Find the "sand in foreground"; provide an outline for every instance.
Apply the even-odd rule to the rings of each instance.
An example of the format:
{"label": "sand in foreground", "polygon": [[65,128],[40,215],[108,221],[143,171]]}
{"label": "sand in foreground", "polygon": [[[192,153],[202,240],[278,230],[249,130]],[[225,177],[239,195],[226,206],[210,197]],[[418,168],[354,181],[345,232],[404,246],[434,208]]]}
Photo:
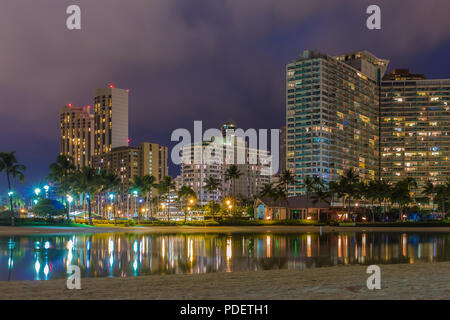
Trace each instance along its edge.
{"label": "sand in foreground", "polygon": [[130,278],[98,278],[82,279],[81,290],[67,290],[65,280],[6,282],[0,282],[0,299],[177,299],[282,299],[450,299],[450,262],[432,263],[381,265],[381,290],[368,291],[366,284],[367,279],[366,266],[343,266],[298,270],[276,270],[256,272],[216,273],[194,275],[159,275]]}

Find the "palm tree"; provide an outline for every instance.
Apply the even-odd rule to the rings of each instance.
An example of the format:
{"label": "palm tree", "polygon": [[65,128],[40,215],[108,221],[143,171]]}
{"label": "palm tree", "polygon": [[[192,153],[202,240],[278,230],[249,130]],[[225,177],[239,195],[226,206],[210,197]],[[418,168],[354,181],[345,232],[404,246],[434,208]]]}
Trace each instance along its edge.
{"label": "palm tree", "polygon": [[[212,194],[215,191],[221,190],[220,184],[221,186],[220,180],[216,178],[213,176],[209,176],[205,181],[205,183],[204,187],[208,193]],[[213,202],[215,202],[214,199]]]}
{"label": "palm tree", "polygon": [[335,199],[335,196],[337,196],[337,199],[340,199],[344,197],[345,195],[342,191],[338,182],[334,181],[330,181],[329,184],[329,190],[331,194],[331,203],[333,203]]}
{"label": "palm tree", "polygon": [[375,220],[374,202],[380,198],[381,193],[379,189],[380,185],[380,180],[372,180],[367,184],[363,184],[362,194],[365,199],[371,202],[371,209],[372,217],[371,221],[374,222]]}
{"label": "palm tree", "polygon": [[184,202],[185,205],[184,206],[185,208],[184,213],[184,223],[186,223],[187,213],[187,202],[191,199],[196,199],[196,194],[194,190],[191,187],[187,186],[182,186],[178,192],[178,198],[180,202]]}
{"label": "palm tree", "polygon": [[413,201],[411,194],[411,190],[417,187],[417,184],[414,178],[409,177],[404,179],[397,182],[392,189],[390,197],[392,202],[399,204],[399,212],[400,220],[403,221],[403,208]]}
{"label": "palm tree", "polygon": [[15,152],[5,153],[0,151],[0,172],[5,171],[7,180],[10,209],[11,221],[11,226],[14,226],[14,221],[13,198],[13,192],[11,186],[11,178],[19,178],[19,182],[24,182],[25,178],[24,173],[26,170],[26,166],[19,164],[15,155]]}
{"label": "palm tree", "polygon": [[[136,176],[133,178],[132,189],[135,189],[139,191],[139,193],[143,194],[145,199],[146,207],[146,213],[148,210],[148,205],[149,199],[151,203],[153,202],[151,198],[150,194],[155,186],[156,188],[155,180],[156,180],[154,176],[150,175],[145,175],[143,176]],[[152,209],[151,211],[151,215],[153,218]],[[139,216],[140,218],[140,213]]]}
{"label": "palm tree", "polygon": [[87,199],[88,208],[89,224],[92,225],[92,217],[91,198],[93,195],[101,190],[101,184],[99,183],[100,177],[93,168],[87,167],[82,167],[81,169],[75,172],[73,180],[74,182],[74,188],[83,195],[84,201]]}
{"label": "palm tree", "polygon": [[291,214],[289,208],[289,188],[290,186],[295,184],[296,182],[294,175],[289,170],[285,170],[281,173],[279,183],[279,187],[283,189],[285,195],[286,195],[285,199],[286,203],[286,212],[288,219],[291,218]]}
{"label": "palm tree", "polygon": [[275,188],[273,183],[268,183],[264,184],[259,194],[261,198],[262,197],[265,197],[270,198],[275,200],[278,196],[277,189]]}
{"label": "palm tree", "polygon": [[354,196],[355,197],[358,193],[358,191],[357,187],[359,182],[359,177],[356,172],[351,168],[349,169],[348,169],[344,172],[344,176],[342,176],[340,182],[339,180],[340,185],[343,189],[342,191],[345,193],[348,201],[348,216],[350,216],[350,212],[351,202]]}
{"label": "palm tree", "polygon": [[[145,175],[143,176],[144,184],[144,189],[142,190],[145,195],[146,207],[146,212],[149,211],[148,204],[150,200],[150,210],[151,216],[153,219],[153,214],[152,207],[153,209],[151,193],[156,184],[156,178],[152,175]],[[148,214],[146,213],[146,217],[148,218]]]}
{"label": "palm tree", "polygon": [[[314,179],[309,176],[307,176],[304,180],[303,182],[303,186],[306,190],[306,214],[308,214],[309,208],[309,201],[311,193],[314,191],[314,187],[315,183]],[[305,216],[303,216],[303,219],[305,219]]]}
{"label": "palm tree", "polygon": [[102,186],[101,190],[108,192],[106,193],[111,193],[116,195],[116,197],[115,198],[113,194],[113,199],[115,199],[113,203],[114,220],[116,224],[116,215],[119,196],[120,197],[122,196],[120,190],[122,182],[121,178],[116,174],[113,172],[106,171],[102,176],[98,179]]}
{"label": "palm tree", "polygon": [[232,190],[233,190],[232,194],[233,198],[235,197],[235,193],[236,189],[235,184],[236,180],[240,178],[243,175],[238,168],[237,165],[230,165],[230,167],[226,170],[225,175],[226,181],[230,181],[231,179],[232,185]]}
{"label": "palm tree", "polygon": [[[318,183],[316,184],[314,192],[311,197],[312,201],[315,205],[317,203],[324,202],[328,204],[329,205],[330,204],[331,192],[326,188],[324,183],[322,182],[323,183]],[[318,216],[317,221],[320,221],[320,207],[319,205],[318,212]],[[328,221],[328,214],[326,220]]]}
{"label": "palm tree", "polygon": [[66,218],[69,223],[70,219],[69,213],[70,209],[67,200],[67,196],[72,189],[71,178],[76,169],[75,165],[73,163],[73,158],[69,156],[59,155],[54,163],[50,164],[50,171],[48,175],[47,174],[47,179],[51,181],[57,185],[57,192],[61,197],[66,204],[67,208]]}
{"label": "palm tree", "polygon": [[162,180],[157,186],[158,191],[162,194],[167,198],[167,221],[170,221],[170,209],[169,211],[170,205],[170,192],[174,190],[176,190],[176,185],[171,176],[164,176]]}
{"label": "palm tree", "polygon": [[446,181],[448,182],[445,184],[441,184],[437,186],[436,187],[436,200],[440,201],[441,203],[441,208],[442,212],[446,212],[446,208],[445,206],[446,202],[449,198],[450,190],[449,185],[450,187],[450,181]]}
{"label": "palm tree", "polygon": [[[146,189],[145,183],[146,185],[146,183],[142,176],[135,176],[132,181],[131,185],[131,189],[134,191],[136,191],[140,194],[144,194]],[[140,222],[140,210],[138,213],[138,219]],[[135,207],[135,211],[139,211],[136,209]]]}
{"label": "palm tree", "polygon": [[423,194],[426,196],[430,197],[432,206],[434,209],[434,202],[436,191],[437,191],[433,183],[429,180],[428,180],[425,185],[423,190]]}

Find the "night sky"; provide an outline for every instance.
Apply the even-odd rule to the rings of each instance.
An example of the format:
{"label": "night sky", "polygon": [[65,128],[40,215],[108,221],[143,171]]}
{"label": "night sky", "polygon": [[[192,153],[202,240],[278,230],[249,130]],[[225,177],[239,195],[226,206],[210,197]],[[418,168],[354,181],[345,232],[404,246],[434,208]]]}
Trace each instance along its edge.
{"label": "night sky", "polygon": [[[59,153],[59,109],[63,104],[85,105],[92,104],[94,89],[112,83],[118,88],[130,89],[130,137],[132,146],[145,140],[171,146],[170,135],[175,128],[193,129],[193,120],[203,120],[204,128],[220,127],[225,120],[234,119],[239,128],[278,128],[283,125],[285,117],[285,65],[306,49],[317,49],[332,55],[365,49],[379,57],[391,60],[390,68],[410,68],[413,73],[423,73],[432,78],[450,78],[450,0],[404,0],[388,1],[342,0],[29,0],[3,1],[0,6],[0,151],[16,151],[19,161],[27,166],[27,187],[38,184],[47,174],[48,166]],[[82,12],[82,31],[66,30],[66,8],[72,4],[80,5]],[[366,28],[366,9],[371,3],[381,6],[382,30],[371,31]],[[5,190],[6,179],[1,175],[0,190]],[[179,170],[172,165],[169,173],[175,175]]]}

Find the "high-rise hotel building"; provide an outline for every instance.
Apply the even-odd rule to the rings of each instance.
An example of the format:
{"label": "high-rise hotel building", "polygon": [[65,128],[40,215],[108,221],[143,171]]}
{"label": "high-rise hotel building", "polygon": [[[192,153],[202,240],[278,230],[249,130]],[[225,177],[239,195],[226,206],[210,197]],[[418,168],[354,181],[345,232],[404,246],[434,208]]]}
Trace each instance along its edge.
{"label": "high-rise hotel building", "polygon": [[94,115],[90,113],[90,107],[76,107],[69,104],[60,108],[60,154],[72,157],[77,168],[85,166],[90,166],[94,149],[94,141],[93,137],[94,125]]}
{"label": "high-rise hotel building", "polygon": [[[228,122],[222,126],[222,137],[217,137],[213,138],[209,141],[205,141],[189,144],[182,147],[181,153],[182,157],[181,170],[181,174],[177,181],[180,186],[189,186],[196,192],[199,203],[204,204],[210,201],[217,201],[229,195],[234,195],[241,198],[250,199],[258,195],[264,185],[270,182],[270,177],[272,173],[271,160],[270,153],[266,150],[262,150],[249,147],[249,143],[242,137],[235,134],[236,127],[234,123]],[[233,181],[226,179],[226,171],[232,165],[236,165],[241,176]],[[213,177],[220,182],[220,189],[210,192],[205,188],[206,182],[209,177]]]}
{"label": "high-rise hotel building", "polygon": [[[168,175],[168,148],[155,143],[144,142],[137,147],[122,146],[113,149],[109,152],[102,155],[93,157],[93,165],[95,169],[102,170],[106,169],[116,174],[121,178],[122,184],[122,191],[123,195],[127,194],[131,185],[133,178],[137,176],[152,175],[155,179],[155,183],[159,183],[164,177]],[[153,189],[151,193],[152,196],[157,195],[157,190]]]}
{"label": "high-rise hotel building", "polygon": [[420,190],[428,180],[437,183],[444,183],[450,176],[450,79],[442,80],[426,79],[424,75],[411,74],[405,69],[397,69],[384,77],[381,87],[381,174],[382,178],[394,183],[399,180],[409,177],[416,179]]}
{"label": "high-rise hotel building", "polygon": [[291,196],[303,194],[305,190],[301,185],[306,176],[318,176],[328,182],[336,180],[349,168],[356,169],[363,180],[376,179],[379,171],[379,85],[389,62],[388,60],[380,59],[367,51],[363,51],[334,57],[314,51],[305,51],[298,59],[288,64],[286,71],[286,101],[287,105],[286,126],[286,155],[287,169],[293,172],[298,185],[289,192]]}
{"label": "high-rise hotel building", "polygon": [[128,90],[116,88],[111,84],[108,88],[100,88],[95,91],[94,102],[95,119],[94,142],[94,155],[98,156],[111,151],[114,148],[125,146],[128,146]]}
{"label": "high-rise hotel building", "polygon": [[[450,79],[427,79],[424,75],[412,74],[406,69],[397,69],[384,76],[389,61],[378,58],[366,51],[357,52],[333,57],[317,52],[305,51],[300,58],[287,65],[287,86],[286,90],[287,112],[287,149],[286,153],[288,169],[293,172],[297,181],[301,183],[306,176],[319,176],[328,182],[335,180],[348,168],[356,170],[363,181],[380,178],[393,183],[408,177],[414,178],[418,184],[418,189],[422,189],[428,180],[436,184],[444,183],[450,176]],[[290,195],[297,195],[305,192],[304,188],[298,187],[291,190]]]}

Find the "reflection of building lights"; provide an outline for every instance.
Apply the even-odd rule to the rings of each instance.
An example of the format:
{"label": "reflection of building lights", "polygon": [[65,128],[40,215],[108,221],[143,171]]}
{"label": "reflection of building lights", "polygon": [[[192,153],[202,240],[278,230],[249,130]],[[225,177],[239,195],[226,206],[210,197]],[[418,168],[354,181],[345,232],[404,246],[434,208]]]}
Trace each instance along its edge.
{"label": "reflection of building lights", "polygon": [[230,260],[232,258],[232,254],[231,239],[227,239],[227,245],[226,252],[227,260]]}
{"label": "reflection of building lights", "polygon": [[311,235],[308,234],[307,237],[307,257],[311,257],[312,254],[311,251],[312,253],[311,248]]}
{"label": "reflection of building lights", "polygon": [[48,241],[47,240],[44,244],[44,248],[47,249],[49,249],[51,246],[50,242]]}
{"label": "reflection of building lights", "polygon": [[402,252],[403,256],[405,256],[406,258],[407,252],[407,235],[408,234],[404,233],[402,235]]}
{"label": "reflection of building lights", "polygon": [[40,269],[40,265],[39,261],[36,261],[35,266],[36,273],[39,273]]}
{"label": "reflection of building lights", "polygon": [[268,236],[266,238],[266,244],[267,254],[267,258],[270,258],[271,254],[271,238],[272,237]]}
{"label": "reflection of building lights", "polygon": [[366,233],[362,234],[362,245],[363,255],[365,258],[366,254],[366,234],[364,234]]}
{"label": "reflection of building lights", "polygon": [[108,250],[110,254],[113,252],[114,248],[114,243],[112,237],[109,239]]}
{"label": "reflection of building lights", "polygon": [[340,235],[338,238],[338,256],[339,258],[342,257],[342,239]]}
{"label": "reflection of building lights", "polygon": [[48,264],[46,264],[43,271],[44,271],[44,275],[47,277],[49,273],[49,268]]}

